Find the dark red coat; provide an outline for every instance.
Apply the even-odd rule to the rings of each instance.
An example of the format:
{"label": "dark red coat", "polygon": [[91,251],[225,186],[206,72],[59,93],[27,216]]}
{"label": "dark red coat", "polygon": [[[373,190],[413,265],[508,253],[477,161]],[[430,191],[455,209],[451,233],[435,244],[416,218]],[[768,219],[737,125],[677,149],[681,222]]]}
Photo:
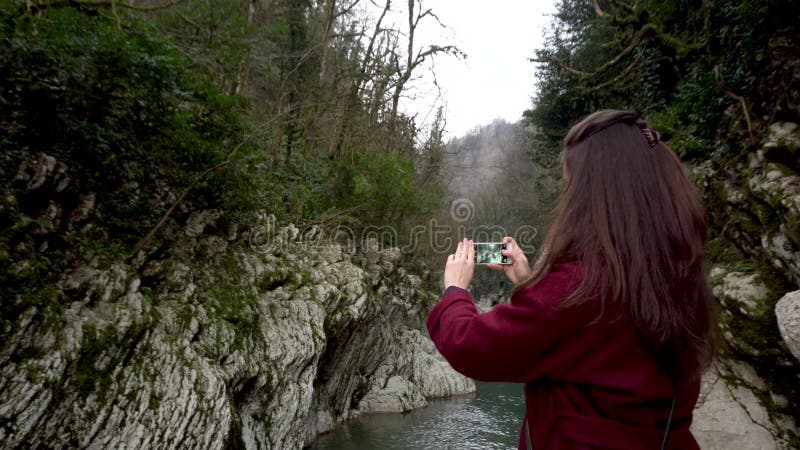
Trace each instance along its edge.
{"label": "dark red coat", "polygon": [[[574,449],[597,448],[632,449],[660,449],[674,391],[671,377],[659,369],[658,363],[641,345],[630,322],[622,312],[613,310],[613,305],[606,305],[601,318],[600,302],[586,302],[578,307],[554,308],[576,288],[580,275],[578,262],[563,262],[554,265],[550,273],[536,285],[514,295],[509,303],[498,305],[488,312],[479,315],[468,292],[461,289],[450,289],[431,312],[427,321],[428,330],[439,351],[457,371],[476,380],[525,383],[526,415],[534,449]],[[668,447],[672,449],[699,449],[689,430],[693,410],[699,394],[699,381],[680,387]],[[519,449],[526,448],[524,434],[520,434]]]}

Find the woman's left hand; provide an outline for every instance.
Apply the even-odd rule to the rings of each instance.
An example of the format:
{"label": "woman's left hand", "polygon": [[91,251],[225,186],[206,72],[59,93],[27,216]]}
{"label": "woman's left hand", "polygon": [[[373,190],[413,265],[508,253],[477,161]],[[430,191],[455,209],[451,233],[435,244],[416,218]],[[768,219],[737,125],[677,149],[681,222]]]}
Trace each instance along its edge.
{"label": "woman's left hand", "polygon": [[459,243],[455,253],[448,256],[443,278],[445,289],[451,286],[456,286],[463,289],[468,289],[470,283],[473,277],[475,264],[475,258],[473,241],[465,238]]}

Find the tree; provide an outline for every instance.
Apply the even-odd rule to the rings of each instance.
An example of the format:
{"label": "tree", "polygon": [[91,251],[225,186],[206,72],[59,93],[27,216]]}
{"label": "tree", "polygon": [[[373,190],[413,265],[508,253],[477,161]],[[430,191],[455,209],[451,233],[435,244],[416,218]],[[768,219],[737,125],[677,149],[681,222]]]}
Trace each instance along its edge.
{"label": "tree", "polygon": [[436,45],[429,45],[424,48],[417,48],[415,40],[417,31],[421,21],[428,16],[441,24],[438,18],[431,9],[423,9],[421,0],[408,0],[408,8],[407,13],[408,27],[406,31],[407,41],[405,56],[405,62],[401,63],[402,57],[393,50],[391,57],[391,61],[394,66],[396,79],[392,82],[394,86],[391,97],[391,110],[389,114],[389,135],[390,139],[387,143],[387,150],[391,148],[394,143],[398,113],[398,108],[401,95],[415,70],[428,59],[440,54],[447,54],[462,57],[463,53],[456,47],[451,45],[442,46]]}
{"label": "tree", "polygon": [[[687,158],[701,158],[716,137],[725,116],[717,105],[724,104],[738,109],[736,124],[744,139],[751,141],[757,117],[773,117],[776,111],[797,110],[793,105],[760,105],[751,98],[758,91],[761,98],[786,99],[793,70],[787,58],[779,58],[786,70],[762,74],[761,67],[772,43],[779,44],[796,38],[796,29],[781,11],[793,10],[795,1],[767,2],[741,2],[730,0],[696,0],[688,2],[661,2],[652,0],[629,3],[620,0],[592,1],[562,0],[546,46],[531,60],[540,64],[539,94],[527,116],[539,128],[543,154],[552,161],[557,138],[580,117],[599,107],[616,107],[633,109],[652,117],[667,139],[676,137],[675,147]],[[781,79],[777,84],[767,80],[775,76]]]}

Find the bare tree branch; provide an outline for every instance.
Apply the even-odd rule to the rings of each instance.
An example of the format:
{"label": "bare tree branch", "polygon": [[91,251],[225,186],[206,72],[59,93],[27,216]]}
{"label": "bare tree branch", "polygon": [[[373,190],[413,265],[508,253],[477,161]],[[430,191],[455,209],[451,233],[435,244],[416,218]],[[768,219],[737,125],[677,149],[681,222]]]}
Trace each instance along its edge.
{"label": "bare tree branch", "polygon": [[746,101],[742,96],[738,95],[731,91],[725,86],[723,78],[718,66],[715,66],[714,69],[716,85],[727,95],[739,102],[744,114],[750,139],[755,141],[755,137],[749,112]]}
{"label": "bare tree branch", "polygon": [[160,220],[150,231],[147,235],[138,242],[131,253],[132,258],[141,250],[145,247],[157,232],[164,224],[177,207],[184,199],[193,187],[208,174],[230,164],[234,159],[239,150],[252,139],[264,134],[267,130],[269,125],[278,118],[275,118],[266,124],[257,132],[248,135],[229,152],[225,160],[205,170],[193,178],[165,213]]}
{"label": "bare tree branch", "polygon": [[429,9],[421,11],[422,4],[420,0],[408,0],[408,27],[406,55],[405,65],[400,65],[399,58],[396,53],[394,61],[398,76],[391,99],[391,108],[389,118],[389,138],[386,143],[387,151],[393,144],[392,139],[395,134],[395,130],[400,97],[403,90],[410,79],[414,70],[428,58],[440,53],[452,54],[462,58],[463,54],[456,46],[446,46],[430,45],[424,50],[420,49],[415,52],[415,36],[420,21],[424,18],[430,16],[439,21],[438,17]]}
{"label": "bare tree branch", "polygon": [[320,225],[342,215],[355,211],[375,202],[375,198],[361,203],[344,209],[320,219],[313,220],[305,222],[301,225],[305,227],[315,225]]}
{"label": "bare tree branch", "polygon": [[193,20],[184,14],[178,9],[176,8],[174,11],[178,17],[188,24],[194,27],[198,31],[202,29],[202,27]]}
{"label": "bare tree branch", "polygon": [[360,2],[360,0],[355,0],[353,3],[347,6],[337,13],[336,13],[334,17],[338,18],[347,14],[351,12]]}
{"label": "bare tree branch", "polygon": [[372,62],[374,47],[377,36],[384,30],[380,27],[384,19],[391,7],[391,0],[386,0],[386,2],[375,26],[367,48],[362,66],[361,74],[356,84],[356,93],[360,92],[363,87],[368,69]]}
{"label": "bare tree branch", "polygon": [[642,53],[635,58],[633,62],[624,69],[620,74],[609,80],[584,91],[587,93],[591,93],[604,89],[613,85],[621,81],[626,78],[639,63],[642,58]]}
{"label": "bare tree branch", "polygon": [[598,0],[593,0],[593,5],[596,13],[599,17],[603,17],[605,14],[601,9],[597,1]]}
{"label": "bare tree branch", "polygon": [[620,0],[610,0],[611,5],[616,5],[632,14],[635,14],[635,10],[633,6]]}
{"label": "bare tree branch", "polygon": [[540,62],[555,63],[570,73],[585,79],[597,77],[609,69],[617,64],[635,48],[640,42],[646,33],[656,31],[655,25],[648,23],[635,33],[627,47],[610,60],[603,64],[592,72],[588,72],[577,69],[570,66],[564,61],[560,59],[552,57],[528,58],[532,62]]}

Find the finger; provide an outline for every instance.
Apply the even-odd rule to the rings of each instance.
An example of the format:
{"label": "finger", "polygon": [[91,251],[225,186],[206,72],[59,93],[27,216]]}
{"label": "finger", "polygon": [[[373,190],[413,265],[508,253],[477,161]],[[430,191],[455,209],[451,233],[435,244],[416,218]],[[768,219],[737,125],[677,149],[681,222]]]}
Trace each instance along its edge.
{"label": "finger", "polygon": [[475,259],[474,243],[472,240],[468,240],[467,255],[467,260],[470,261],[474,261]]}
{"label": "finger", "polygon": [[486,268],[487,267],[494,270],[505,271],[506,266],[498,264],[486,264]]}
{"label": "finger", "polygon": [[502,251],[502,254],[519,257],[523,255],[523,253],[521,249],[511,237],[510,241],[506,243],[507,245],[507,249]]}
{"label": "finger", "polygon": [[521,251],[509,250],[501,250],[501,254],[507,256],[512,259],[516,258],[520,259],[522,255]]}

